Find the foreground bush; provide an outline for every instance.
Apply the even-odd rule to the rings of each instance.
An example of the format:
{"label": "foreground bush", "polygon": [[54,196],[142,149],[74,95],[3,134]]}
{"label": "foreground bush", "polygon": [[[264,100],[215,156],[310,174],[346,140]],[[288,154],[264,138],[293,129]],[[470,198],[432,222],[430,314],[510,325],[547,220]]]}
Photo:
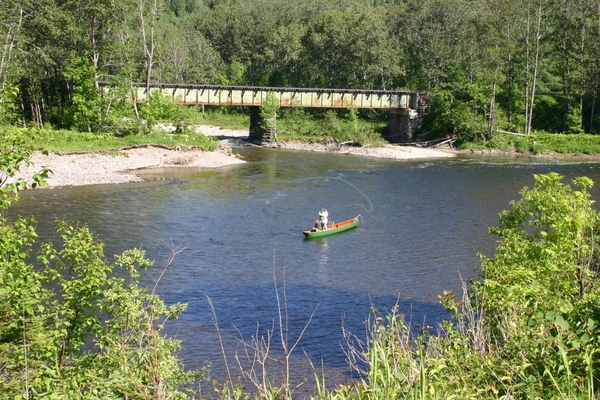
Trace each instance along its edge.
{"label": "foreground bush", "polygon": [[409,328],[395,309],[390,315],[378,317],[372,325],[368,342],[364,344],[352,337],[350,353],[358,365],[366,365],[361,383],[341,387],[329,394],[329,398],[340,399],[438,398],[595,399],[599,395],[600,361],[600,288],[598,284],[599,264],[599,218],[587,191],[593,184],[590,179],[583,177],[574,180],[575,189],[561,182],[562,177],[554,172],[547,175],[536,175],[534,188],[523,188],[521,200],[512,203],[512,209],[501,213],[499,226],[490,230],[501,238],[493,258],[482,257],[481,278],[465,288],[462,300],[457,302],[452,293],[445,293],[439,298],[454,318],[439,327],[439,336],[424,331],[412,336]]}
{"label": "foreground bush", "polygon": [[[65,223],[57,224],[63,242],[58,246],[52,243],[43,244],[38,254],[32,253],[36,237],[35,220],[19,218],[10,223],[6,217],[10,205],[17,200],[19,191],[27,185],[22,181],[8,185],[3,185],[22,161],[26,161],[33,149],[31,136],[12,135],[0,136],[0,164],[2,168],[0,179],[0,366],[0,399],[61,398],[146,399],[187,398],[181,385],[192,382],[203,375],[202,371],[185,372],[178,358],[179,342],[168,338],[161,332],[166,322],[187,308],[185,304],[166,306],[160,298],[139,285],[139,271],[151,265],[141,250],[135,249],[125,252],[110,264],[104,257],[102,244],[97,241],[85,226],[75,227]],[[42,183],[49,171],[43,169],[33,182]]]}

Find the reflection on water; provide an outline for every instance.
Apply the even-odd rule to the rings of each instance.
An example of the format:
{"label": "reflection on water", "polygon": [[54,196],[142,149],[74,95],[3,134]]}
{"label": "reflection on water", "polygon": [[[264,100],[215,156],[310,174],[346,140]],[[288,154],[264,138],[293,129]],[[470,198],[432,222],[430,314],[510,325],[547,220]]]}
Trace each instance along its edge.
{"label": "reflection on water", "polygon": [[[236,149],[251,163],[215,170],[184,168],[147,173],[148,182],[118,185],[106,185],[25,192],[20,202],[9,213],[36,216],[41,241],[56,240],[55,219],[86,223],[105,245],[108,259],[130,247],[143,247],[156,266],[144,275],[144,283],[151,287],[174,248],[183,249],[163,278],[157,292],[169,303],[186,302],[190,307],[180,318],[169,325],[169,332],[183,341],[182,357],[187,365],[195,368],[212,362],[216,379],[226,379],[219,342],[207,298],[212,299],[230,361],[237,351],[242,351],[239,340],[274,329],[273,356],[281,355],[277,295],[287,307],[286,335],[290,344],[299,340],[293,359],[297,382],[313,376],[306,356],[316,365],[325,365],[329,385],[352,378],[343,351],[342,326],[362,337],[372,305],[382,312],[397,303],[415,326],[432,325],[446,316],[436,297],[445,290],[460,291],[460,280],[477,276],[478,253],[491,255],[496,239],[487,233],[488,227],[497,223],[498,212],[509,207],[522,188],[533,184],[533,174],[556,171],[570,178],[585,175],[600,183],[600,164],[474,157],[439,161],[396,161],[250,148]],[[331,220],[341,221],[362,214],[361,224],[356,229],[320,239],[304,240],[302,231],[311,227],[319,208],[328,207]]]}
{"label": "reflection on water", "polygon": [[328,267],[329,251],[328,239],[329,238],[325,237],[318,241],[319,253],[320,253],[319,262],[319,269],[318,269],[320,280],[320,284],[327,285],[329,279],[327,267]]}

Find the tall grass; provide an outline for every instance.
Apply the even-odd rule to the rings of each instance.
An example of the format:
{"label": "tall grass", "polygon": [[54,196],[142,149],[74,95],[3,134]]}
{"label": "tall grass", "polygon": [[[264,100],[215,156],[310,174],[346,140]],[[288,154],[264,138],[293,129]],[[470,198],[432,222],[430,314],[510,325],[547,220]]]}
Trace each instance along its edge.
{"label": "tall grass", "polygon": [[[181,133],[158,131],[148,134],[133,134],[122,136],[98,133],[80,132],[65,130],[33,129],[33,133],[35,146],[50,151],[74,152],[97,151],[108,152],[139,145],[154,144],[174,148],[178,147],[184,150],[191,148],[198,148],[204,151],[213,151],[218,145],[218,139],[188,130]],[[19,129],[12,127],[6,127],[1,129]]]}
{"label": "tall grass", "polygon": [[600,136],[588,134],[558,134],[543,132],[535,132],[528,136],[519,136],[500,133],[496,133],[490,140],[462,143],[461,149],[479,149],[498,150],[506,152],[516,152],[523,153],[530,152],[536,154],[554,153],[579,155],[582,154],[600,154]]}
{"label": "tall grass", "polygon": [[[534,358],[526,349],[539,344],[528,343],[528,335],[516,339],[522,345],[515,348],[496,347],[489,339],[488,324],[494,320],[507,327],[516,323],[509,315],[497,316],[491,319],[481,315],[481,310],[473,309],[468,292],[463,292],[463,301],[455,302],[450,292],[440,296],[442,302],[451,309],[452,321],[444,321],[439,327],[436,335],[425,329],[413,329],[396,307],[385,315],[375,313],[369,325],[367,340],[362,340],[353,335],[346,334],[349,360],[362,377],[358,380],[338,387],[331,391],[321,389],[317,397],[334,400],[441,399],[580,399],[592,400],[598,398],[596,378],[594,372],[598,350],[594,348],[582,348],[581,354],[567,351],[562,337],[549,335],[544,351]],[[577,375],[572,371],[575,366],[579,369]]]}

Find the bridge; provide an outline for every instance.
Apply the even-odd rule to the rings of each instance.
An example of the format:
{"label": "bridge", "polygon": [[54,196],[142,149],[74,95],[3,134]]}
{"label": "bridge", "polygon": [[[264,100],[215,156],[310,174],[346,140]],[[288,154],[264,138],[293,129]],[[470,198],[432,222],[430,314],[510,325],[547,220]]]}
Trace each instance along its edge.
{"label": "bridge", "polygon": [[[248,107],[250,111],[249,139],[262,142],[271,142],[275,137],[276,132],[264,130],[259,110],[269,93],[275,94],[280,107],[357,108],[372,109],[390,109],[390,129],[386,139],[391,142],[407,142],[411,140],[416,129],[421,126],[430,104],[429,95],[421,92],[407,91],[347,89],[263,87],[154,83],[149,84],[149,91],[159,90],[178,104],[191,105],[240,106]],[[134,90],[135,102],[143,102],[149,95],[146,84],[137,83]]]}

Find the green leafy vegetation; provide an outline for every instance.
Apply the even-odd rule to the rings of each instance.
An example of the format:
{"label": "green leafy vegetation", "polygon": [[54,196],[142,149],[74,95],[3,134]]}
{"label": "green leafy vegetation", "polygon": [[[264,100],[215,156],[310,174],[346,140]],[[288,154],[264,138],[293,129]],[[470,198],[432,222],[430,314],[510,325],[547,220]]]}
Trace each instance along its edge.
{"label": "green leafy vegetation", "polygon": [[347,142],[357,144],[364,146],[380,146],[386,143],[380,133],[376,132],[377,124],[369,121],[364,121],[359,118],[358,110],[354,108],[350,108],[347,113],[343,118],[339,118],[334,112],[330,111],[326,114],[326,132],[330,132],[333,137],[339,142]]}
{"label": "green leafy vegetation", "polygon": [[529,136],[520,135],[519,136],[501,133],[495,135],[489,140],[482,140],[474,142],[463,143],[460,147],[462,149],[485,149],[492,150],[497,149],[508,152],[516,151],[522,153],[532,153],[536,154],[551,153],[580,155],[583,154],[596,154],[600,153],[600,139],[597,135],[583,134],[552,134],[545,132],[534,132]]}
{"label": "green leafy vegetation", "polygon": [[[21,165],[30,166],[29,158],[32,152],[42,147],[34,145],[35,135],[34,130],[22,130],[14,128],[1,129],[0,141],[0,210],[6,210],[18,196],[18,192],[27,188],[28,184],[24,179],[20,179],[13,183],[7,183],[8,178],[14,177]],[[45,186],[45,180],[51,171],[45,167],[40,167],[40,172],[33,175],[33,180],[32,187]]]}
{"label": "green leafy vegetation", "polygon": [[168,122],[173,121],[175,128],[175,132],[180,133],[185,132],[188,127],[189,121],[192,115],[191,110],[184,106],[178,105],[161,91],[157,90],[152,91],[148,99],[140,105],[139,112],[143,125],[143,129],[144,133],[152,133],[159,122]]}
{"label": "green leafy vegetation", "polygon": [[179,133],[175,131],[170,132],[164,131],[159,131],[146,135],[141,134],[135,135],[120,136],[109,134],[76,132],[68,130],[24,129],[5,127],[0,129],[1,134],[14,134],[25,132],[31,136],[31,143],[37,148],[44,148],[48,151],[61,152],[72,152],[101,151],[110,152],[133,146],[150,144],[167,146],[171,148],[179,147],[183,149],[198,148],[207,151],[213,151],[218,145],[218,141],[213,137],[207,137],[206,135],[189,130]]}
{"label": "green leafy vegetation", "polygon": [[269,92],[266,97],[260,109],[260,115],[264,123],[264,129],[274,131],[276,130],[276,123],[277,111],[280,109],[278,97],[273,92]]}

